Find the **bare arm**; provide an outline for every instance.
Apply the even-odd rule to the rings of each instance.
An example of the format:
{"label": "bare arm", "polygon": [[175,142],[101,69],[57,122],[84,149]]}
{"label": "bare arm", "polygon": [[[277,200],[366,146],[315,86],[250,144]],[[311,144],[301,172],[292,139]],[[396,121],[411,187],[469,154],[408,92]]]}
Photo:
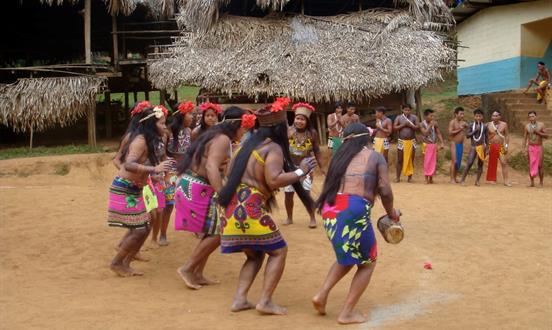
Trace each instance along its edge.
{"label": "bare arm", "polygon": [[223,163],[227,160],[229,152],[230,146],[230,139],[226,135],[222,134],[213,139],[210,143],[205,166],[207,177],[210,184],[216,192],[220,192],[223,186],[223,180],[220,171]]}
{"label": "bare arm", "polygon": [[387,119],[384,123],[383,125],[378,126],[378,129],[383,132],[387,134],[389,134],[391,133],[393,129],[393,125],[390,119]]}
{"label": "bare arm", "polygon": [[354,116],[353,114],[353,118],[352,123],[360,123],[360,119],[359,115],[355,114]]}
{"label": "bare arm", "polygon": [[198,138],[200,130],[200,129],[199,125],[198,127],[194,128],[191,133],[191,138],[190,136],[191,142],[192,142],[196,140]]}
{"label": "bare arm", "polygon": [[311,130],[311,134],[313,143],[313,149],[314,155],[318,164],[320,170],[324,173],[323,167],[322,164],[321,152],[320,151],[318,138],[316,132],[317,131]]}
{"label": "bare arm", "polygon": [[444,140],[442,136],[442,134],[438,125],[436,123],[435,125],[435,129],[437,137],[442,147],[444,147]]}
{"label": "bare arm", "polygon": [[414,118],[413,125],[409,125],[415,130],[416,130],[420,128],[420,123],[417,117],[415,115]]}
{"label": "bare arm", "polygon": [[547,138],[550,136],[548,135],[550,134],[546,133],[546,129],[544,124],[542,124],[541,129],[538,133],[541,137],[542,138],[548,139]]}
{"label": "bare arm", "polygon": [[328,128],[333,129],[334,129],[337,124],[338,120],[337,115],[335,114],[330,114],[329,116],[328,114],[327,120]]}
{"label": "bare arm", "polygon": [[275,190],[282,187],[292,184],[299,181],[300,177],[293,172],[286,173],[283,169],[284,159],[283,152],[279,146],[272,146],[269,150],[266,157],[265,162],[265,179],[268,186],[271,190]]}
{"label": "bare arm", "polygon": [[394,129],[395,131],[399,131],[403,126],[404,128],[404,124],[400,124],[400,122],[399,117],[396,117],[394,123]]}
{"label": "bare arm", "polygon": [[449,123],[448,130],[449,135],[455,135],[464,130],[464,127],[459,127],[461,128],[454,129],[454,121],[450,121]]}
{"label": "bare arm", "polygon": [[124,165],[123,165],[126,171],[136,173],[152,173],[157,169],[153,166],[147,166],[139,163],[139,162],[147,152],[147,146],[145,140],[142,136],[138,136],[131,142],[127,156]]}
{"label": "bare arm", "polygon": [[504,134],[505,144],[508,145],[509,145],[509,137],[508,126],[505,122],[504,132],[503,136]]}
{"label": "bare arm", "polygon": [[377,168],[378,182],[377,189],[381,199],[384,208],[388,216],[398,222],[398,215],[395,211],[393,205],[394,199],[391,187],[389,180],[388,170],[388,166],[383,157],[380,154],[378,158]]}
{"label": "bare arm", "polygon": [[527,124],[524,129],[524,134],[522,147],[524,148],[527,147],[528,143],[528,137]]}

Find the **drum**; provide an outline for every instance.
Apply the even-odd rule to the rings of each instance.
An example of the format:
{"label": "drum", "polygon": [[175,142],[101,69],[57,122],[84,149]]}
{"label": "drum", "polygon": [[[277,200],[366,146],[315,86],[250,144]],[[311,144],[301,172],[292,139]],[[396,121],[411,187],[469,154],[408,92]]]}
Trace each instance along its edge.
{"label": "drum", "polygon": [[334,155],[342,144],[342,142],[343,138],[339,137],[330,137],[331,142],[332,146],[332,152]]}
{"label": "drum", "polygon": [[377,223],[377,227],[380,232],[385,240],[387,242],[391,244],[397,244],[403,240],[404,234],[404,228],[400,222],[394,222],[389,216],[385,215],[378,219]]}

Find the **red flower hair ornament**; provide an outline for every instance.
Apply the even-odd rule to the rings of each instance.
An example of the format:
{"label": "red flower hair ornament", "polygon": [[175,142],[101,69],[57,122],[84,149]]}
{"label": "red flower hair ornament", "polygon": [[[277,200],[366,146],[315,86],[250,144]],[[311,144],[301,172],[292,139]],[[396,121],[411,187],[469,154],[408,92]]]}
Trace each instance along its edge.
{"label": "red flower hair ornament", "polygon": [[214,111],[218,114],[222,113],[222,109],[220,105],[215,103],[207,102],[203,102],[205,103],[201,103],[200,106],[199,105],[201,111],[204,112],[210,109]]}
{"label": "red flower hair ornament", "polygon": [[279,97],[274,101],[270,107],[270,111],[273,112],[278,112],[283,110],[291,103],[291,99],[287,97]]}
{"label": "red flower hair ornament", "polygon": [[195,110],[195,106],[191,101],[187,101],[179,104],[178,108],[178,112],[182,114],[183,115],[193,112],[194,108]]}
{"label": "red flower hair ornament", "polygon": [[256,119],[256,115],[252,114],[243,114],[241,118],[241,128],[250,129],[254,127],[255,125]]}
{"label": "red flower hair ornament", "polygon": [[140,113],[147,108],[151,108],[152,106],[152,104],[148,101],[141,101],[135,105],[131,112],[131,116],[133,116]]}

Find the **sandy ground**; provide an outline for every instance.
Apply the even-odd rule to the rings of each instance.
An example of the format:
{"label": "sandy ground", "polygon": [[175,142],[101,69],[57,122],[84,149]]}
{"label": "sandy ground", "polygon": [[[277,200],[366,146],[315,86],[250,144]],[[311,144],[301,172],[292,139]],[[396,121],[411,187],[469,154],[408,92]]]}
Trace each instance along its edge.
{"label": "sandy ground", "polygon": [[[214,254],[208,264],[206,274],[223,283],[196,291],[188,290],[175,273],[198,241],[191,234],[169,230],[170,246],[145,252],[153,260],[134,265],[147,274],[140,278],[117,278],[107,267],[113,255],[113,247],[123,234],[123,230],[106,226],[107,190],[115,172],[110,163],[110,155],[102,154],[0,161],[0,328],[5,329],[132,329],[141,328],[174,329],[328,329],[337,327],[335,319],[347,292],[351,274],[338,284],[330,298],[327,317],[317,316],[309,302],[321,284],[335,257],[322,229],[308,230],[305,210],[297,206],[296,225],[281,228],[290,247],[285,273],[274,298],[289,309],[289,315],[282,317],[259,316],[254,310],[233,314],[229,310],[243,256]],[[406,237],[399,245],[387,245],[378,233],[379,259],[372,282],[357,307],[369,315],[369,322],[350,328],[405,329],[491,329],[550,329],[552,325],[552,279],[551,214],[552,186],[550,182],[542,189],[528,189],[525,175],[513,174],[514,187],[484,185],[463,187],[447,184],[447,178],[441,174],[433,186],[423,185],[421,176],[412,184],[394,184],[396,204],[402,211]],[[253,286],[250,296],[253,301],[259,298],[262,275]],[[281,221],[285,213],[281,194],[280,207],[274,217]],[[373,219],[384,213],[379,202],[373,213]],[[313,192],[320,192],[322,181],[318,175]],[[425,260],[433,263],[433,270],[423,269]]]}

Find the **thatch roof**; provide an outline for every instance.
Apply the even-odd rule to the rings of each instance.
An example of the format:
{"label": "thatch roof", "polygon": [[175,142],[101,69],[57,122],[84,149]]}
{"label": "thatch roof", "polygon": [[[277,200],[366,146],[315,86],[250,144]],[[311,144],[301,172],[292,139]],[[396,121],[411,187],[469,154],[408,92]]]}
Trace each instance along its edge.
{"label": "thatch roof", "polygon": [[35,132],[42,131],[58,124],[63,127],[73,123],[78,119],[86,114],[88,109],[96,103],[96,95],[103,87],[106,79],[84,76],[72,77],[38,78],[20,79],[14,84],[0,86],[0,122],[18,132],[25,132],[32,127]]}
{"label": "thatch roof", "polygon": [[[169,48],[173,55],[149,63],[149,77],[155,87],[168,89],[187,84],[195,85],[228,93],[239,92],[254,96],[261,94],[284,94],[291,97],[311,100],[352,99],[375,96],[411,88],[416,89],[441,76],[442,69],[451,68],[455,60],[455,51],[448,46],[443,35],[426,29],[409,11],[389,9],[385,10],[368,10],[351,14],[326,17],[317,17],[278,14],[263,18],[241,17],[226,15],[206,32],[197,34],[190,42],[180,41],[177,47]],[[189,18],[181,16],[178,23],[185,23]]]}
{"label": "thatch roof", "polygon": [[[117,15],[121,14],[125,15],[129,15],[135,10],[138,5],[143,5],[147,7],[151,15],[156,18],[165,17],[172,17],[174,13],[174,0],[101,0],[106,3],[108,12],[113,15]],[[61,5],[65,3],[75,4],[81,0],[40,0],[40,2],[51,6],[56,5]]]}
{"label": "thatch roof", "polygon": [[[215,25],[219,18],[223,17],[221,10],[223,8],[231,2],[231,0],[179,0],[183,2],[182,15],[186,27],[194,31],[205,32]],[[444,1],[440,0],[393,0],[395,7],[399,9],[407,9],[411,14],[419,23],[438,22],[448,24],[453,23],[454,19]],[[291,0],[256,0],[256,5],[262,9],[269,9],[275,11],[282,11],[284,7]]]}

